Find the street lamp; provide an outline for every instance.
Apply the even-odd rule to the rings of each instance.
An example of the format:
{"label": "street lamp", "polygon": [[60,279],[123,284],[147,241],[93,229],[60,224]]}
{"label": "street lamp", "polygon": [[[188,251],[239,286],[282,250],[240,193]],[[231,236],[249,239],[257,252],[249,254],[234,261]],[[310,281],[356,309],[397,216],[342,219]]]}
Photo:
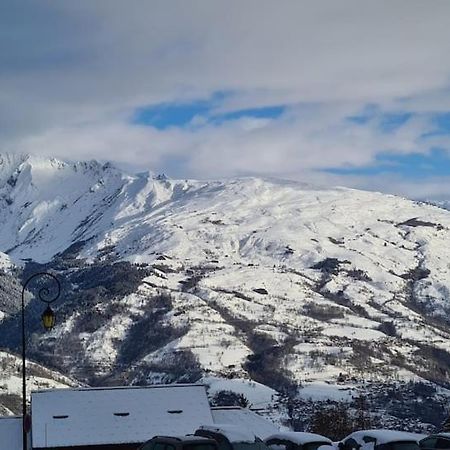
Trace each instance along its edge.
{"label": "street lamp", "polygon": [[47,307],[41,316],[42,324],[47,331],[52,329],[55,324],[55,315],[49,304],[54,302],[59,298],[61,290],[60,282],[52,273],[41,272],[33,275],[24,283],[22,291],[22,373],[22,410],[23,422],[22,424],[23,450],[27,450],[27,436],[30,426],[30,419],[27,414],[26,395],[26,353],[25,330],[25,294],[26,288],[33,279],[46,277],[49,278],[56,283],[57,289],[55,295],[50,295],[50,291],[47,287],[39,288],[38,295],[39,300],[47,304]]}

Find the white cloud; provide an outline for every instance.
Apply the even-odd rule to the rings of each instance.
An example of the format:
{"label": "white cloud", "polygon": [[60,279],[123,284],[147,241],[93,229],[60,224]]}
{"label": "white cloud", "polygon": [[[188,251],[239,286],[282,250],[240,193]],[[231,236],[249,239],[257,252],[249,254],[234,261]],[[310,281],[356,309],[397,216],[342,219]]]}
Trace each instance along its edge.
{"label": "white cloud", "polygon": [[[429,113],[450,110],[450,2],[443,0],[428,2],[421,0],[314,0],[287,0],[279,3],[267,0],[157,1],[86,0],[56,2],[44,1],[31,5],[20,0],[7,1],[2,6],[0,21],[3,39],[0,45],[0,143],[1,149],[60,155],[64,157],[112,159],[131,166],[147,166],[159,170],[179,159],[175,175],[209,177],[254,173],[294,177],[318,177],[314,169],[333,166],[369,164],[380,151],[388,150],[405,153],[427,151],[432,144],[425,145],[420,136],[430,129]],[[288,115],[277,121],[235,122],[184,129],[159,130],[130,124],[128,120],[134,109],[143,105],[205,97],[217,91],[233,91],[217,109],[222,111],[278,104],[293,105]],[[347,115],[357,114],[368,103],[378,105],[381,111],[416,111],[420,113],[391,135],[382,134],[375,119],[360,127],[346,120]],[[434,144],[448,148],[448,138],[439,136]]]}
{"label": "white cloud", "polygon": [[168,159],[183,158],[182,171],[171,175],[205,178],[250,174],[275,175],[292,178],[304,176],[305,171],[315,171],[332,167],[359,166],[370,164],[375,153],[393,151],[406,153],[424,151],[421,135],[429,128],[429,119],[425,117],[412,118],[389,134],[380,132],[379,118],[375,117],[362,126],[347,119],[358,112],[353,106],[323,104],[292,109],[278,119],[267,119],[243,118],[218,124],[206,122],[199,126],[196,120],[194,126],[182,128],[172,127],[161,130],[152,127],[122,122],[118,120],[77,126],[51,129],[42,134],[17,140],[12,148],[15,151],[46,153],[66,158],[88,158],[93,154],[102,159],[114,158],[119,163],[137,168],[144,166],[164,171]]}

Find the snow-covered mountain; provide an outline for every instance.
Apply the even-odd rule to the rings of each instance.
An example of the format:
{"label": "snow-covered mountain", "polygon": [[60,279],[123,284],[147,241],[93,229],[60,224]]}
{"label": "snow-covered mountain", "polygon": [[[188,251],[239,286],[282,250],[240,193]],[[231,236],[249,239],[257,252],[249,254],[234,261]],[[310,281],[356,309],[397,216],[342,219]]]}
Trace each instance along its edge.
{"label": "snow-covered mountain", "polygon": [[439,207],[448,210],[450,210],[450,200],[434,200],[432,201],[428,201],[428,203]]}
{"label": "snow-covered mountain", "polygon": [[[129,176],[111,165],[94,162],[65,163],[57,160],[25,156],[0,156],[0,253],[0,266],[6,269],[13,263],[26,276],[37,270],[54,270],[64,282],[64,294],[58,305],[58,325],[51,334],[41,335],[35,323],[31,346],[34,358],[88,383],[103,384],[190,380],[205,376],[213,383],[226,378],[231,385],[284,394],[298,402],[323,399],[348,400],[362,392],[371,397],[374,408],[401,418],[393,391],[408,397],[410,412],[422,410],[421,422],[437,423],[443,415],[450,386],[450,267],[449,260],[450,211],[390,195],[342,188],[320,188],[294,182],[251,178],[222,181],[171,180],[148,173]],[[0,345],[16,348],[14,309],[4,308],[0,331]],[[432,402],[433,416],[423,405]]]}

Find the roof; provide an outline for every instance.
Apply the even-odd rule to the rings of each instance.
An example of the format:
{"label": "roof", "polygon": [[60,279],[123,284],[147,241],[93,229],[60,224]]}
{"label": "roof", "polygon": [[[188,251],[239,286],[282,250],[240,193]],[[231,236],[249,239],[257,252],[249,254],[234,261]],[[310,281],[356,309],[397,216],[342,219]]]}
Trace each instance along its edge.
{"label": "roof", "polygon": [[391,442],[402,441],[414,441],[418,442],[426,436],[425,434],[420,434],[391,430],[378,429],[374,430],[369,430],[357,431],[352,433],[343,440],[344,441],[350,438],[352,438],[362,445],[363,443],[364,445],[363,436],[369,436],[375,439],[377,444],[383,444]]}
{"label": "roof", "polygon": [[214,423],[223,424],[227,424],[239,426],[249,430],[261,439],[265,439],[266,437],[279,431],[279,428],[274,423],[267,419],[266,419],[253,411],[239,407],[211,407]]}
{"label": "roof", "polygon": [[235,443],[242,442],[251,443],[255,442],[256,438],[255,434],[250,431],[249,429],[235,425],[225,424],[216,424],[214,425],[202,425],[200,428],[201,430],[208,431],[212,433],[220,434],[226,437],[230,443]]}
{"label": "roof", "polygon": [[158,386],[140,387],[84,389],[62,389],[36,392],[32,393],[32,403],[33,427],[32,440],[33,448],[44,448],[91,445],[134,443],[142,443],[157,435],[183,435],[192,433],[202,424],[213,424],[212,417],[204,385],[159,385]]}
{"label": "roof", "polygon": [[435,433],[428,436],[426,436],[426,438],[437,437],[445,438],[446,439],[450,439],[450,432],[438,432],[440,433]]}
{"label": "roof", "polygon": [[10,416],[0,417],[0,441],[3,448],[10,450],[22,450],[22,417]]}
{"label": "roof", "polygon": [[331,444],[333,442],[328,438],[318,434],[313,433],[301,432],[280,432],[282,433],[277,433],[270,436],[265,439],[265,441],[272,439],[276,439],[289,441],[297,444],[301,445],[314,442],[322,442]]}

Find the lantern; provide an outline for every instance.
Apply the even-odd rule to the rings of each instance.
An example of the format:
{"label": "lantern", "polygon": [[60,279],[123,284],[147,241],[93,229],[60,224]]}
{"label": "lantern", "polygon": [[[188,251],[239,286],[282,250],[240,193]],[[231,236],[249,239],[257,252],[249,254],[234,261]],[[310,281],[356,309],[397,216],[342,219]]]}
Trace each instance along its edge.
{"label": "lantern", "polygon": [[50,330],[54,327],[56,319],[55,315],[53,311],[50,307],[51,306],[47,306],[46,310],[43,313],[41,317],[43,325],[46,330]]}

